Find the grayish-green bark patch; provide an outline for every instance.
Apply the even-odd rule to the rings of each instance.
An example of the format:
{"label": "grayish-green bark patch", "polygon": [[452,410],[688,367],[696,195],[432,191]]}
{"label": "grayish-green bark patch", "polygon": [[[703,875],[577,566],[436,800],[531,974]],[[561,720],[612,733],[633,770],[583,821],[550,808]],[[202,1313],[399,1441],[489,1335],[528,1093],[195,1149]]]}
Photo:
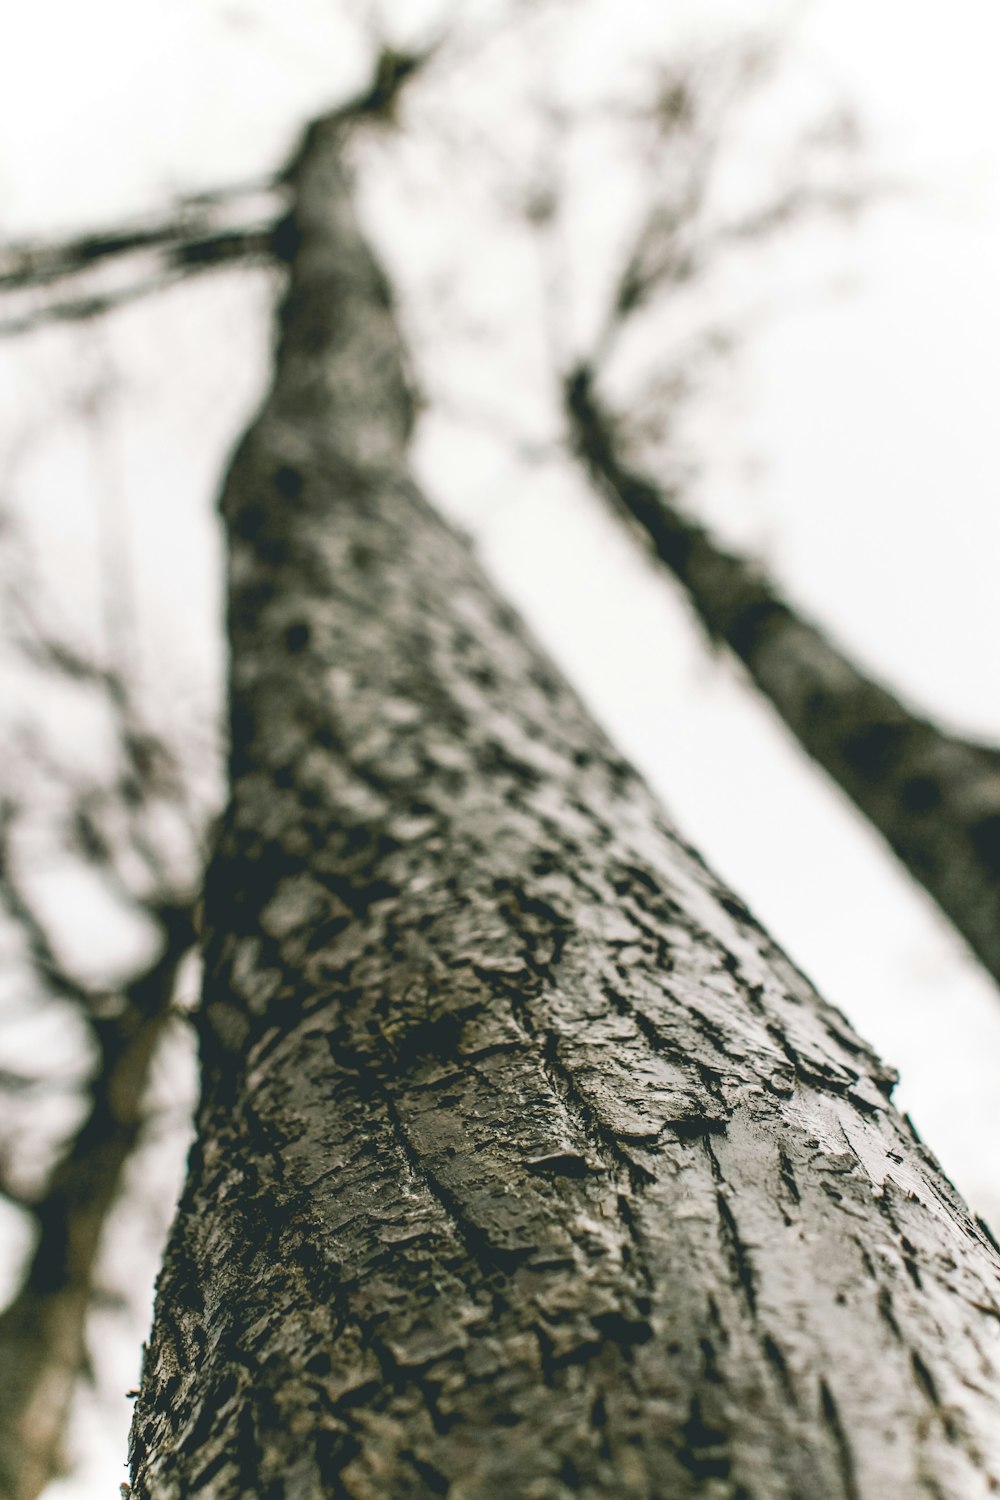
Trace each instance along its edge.
{"label": "grayish-green bark patch", "polygon": [[208,886],[203,1092],[197,1145],[164,1270],[133,1434],[133,1479],[138,1500],[202,1498],[522,1500],[816,1500],[969,1500],[996,1492],[1000,1473],[1000,1266],[990,1244],[888,1100],[893,1078],[686,846],[406,475],[411,405],[389,292],[354,223],[341,162],[341,126],[313,126],[297,168],[291,275],[272,394],[235,456],[222,503],[231,541],[232,799]]}

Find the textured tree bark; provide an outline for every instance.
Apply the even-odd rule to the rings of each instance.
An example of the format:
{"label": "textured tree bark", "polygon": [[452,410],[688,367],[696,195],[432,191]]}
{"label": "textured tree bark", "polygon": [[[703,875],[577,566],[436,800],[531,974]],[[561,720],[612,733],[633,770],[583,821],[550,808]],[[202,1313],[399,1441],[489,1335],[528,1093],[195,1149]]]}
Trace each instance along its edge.
{"label": "textured tree bark", "polygon": [[1000,1487],[1000,1261],[889,1098],[893,1078],[684,844],[406,475],[411,400],[387,286],[355,226],[341,162],[341,123],[312,126],[294,175],[297,205],[286,237],[292,263],[273,390],[234,458],[222,501],[230,538],[232,799],[209,880],[199,1134],[162,1278],[131,1443],[138,1500],[386,1498],[780,1500],[988,1496]]}
{"label": "textured tree bark", "polygon": [[996,980],[1000,983],[1000,750],[951,735],[909,709],[885,688],[864,675],[818,628],[800,616],[752,562],[720,547],[707,532],[676,508],[670,495],[624,464],[615,445],[612,422],[596,400],[589,371],[578,368],[566,383],[566,403],[577,451],[617,510],[637,524],[657,555],[679,580],[709,636],[728,644],[804,748],[838,784],[884,838],[914,879],[924,887]]}

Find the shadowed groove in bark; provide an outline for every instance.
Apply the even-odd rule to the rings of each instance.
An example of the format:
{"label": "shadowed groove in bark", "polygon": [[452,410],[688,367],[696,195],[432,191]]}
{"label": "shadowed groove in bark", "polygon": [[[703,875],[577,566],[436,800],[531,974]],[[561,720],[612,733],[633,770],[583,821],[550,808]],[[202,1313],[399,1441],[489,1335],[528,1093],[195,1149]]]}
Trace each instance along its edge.
{"label": "shadowed groove in bark", "polygon": [[801,617],[753,562],[721,548],[704,529],[678,509],[671,494],[628,467],[618,450],[613,421],[594,392],[592,372],[580,366],[566,379],[565,395],[574,448],[614,509],[634,525],[681,585],[710,638],[727,642],[802,746],[829,774],[881,834],[915,880],[925,888],[996,980],[1000,983],[1000,750],[952,736],[908,709],[887,690],[864,675],[819,629]]}
{"label": "shadowed groove in bark", "polygon": [[[993,1494],[1000,1483],[999,1264],[991,1246],[889,1102],[890,1074],[688,849],[406,474],[412,403],[386,286],[353,218],[342,163],[342,121],[314,124],[293,174],[297,237],[271,395],[233,458],[221,503],[229,534],[232,796],[208,882],[199,1133],[164,1269],[131,1439],[136,1500],[338,1497],[561,1500],[845,1500]],[[932,1380],[951,1429],[933,1414],[914,1374],[914,1348]]]}

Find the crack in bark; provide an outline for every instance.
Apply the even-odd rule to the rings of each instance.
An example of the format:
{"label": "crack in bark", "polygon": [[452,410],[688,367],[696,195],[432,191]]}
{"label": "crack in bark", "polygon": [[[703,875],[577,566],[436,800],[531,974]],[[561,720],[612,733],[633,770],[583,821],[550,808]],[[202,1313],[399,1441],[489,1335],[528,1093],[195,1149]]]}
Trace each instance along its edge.
{"label": "crack in bark", "polygon": [[820,1401],[823,1420],[829,1430],[836,1450],[842,1478],[845,1500],[861,1500],[861,1493],[858,1486],[853,1454],[845,1432],[837,1405],[827,1382],[821,1378],[820,1383]]}

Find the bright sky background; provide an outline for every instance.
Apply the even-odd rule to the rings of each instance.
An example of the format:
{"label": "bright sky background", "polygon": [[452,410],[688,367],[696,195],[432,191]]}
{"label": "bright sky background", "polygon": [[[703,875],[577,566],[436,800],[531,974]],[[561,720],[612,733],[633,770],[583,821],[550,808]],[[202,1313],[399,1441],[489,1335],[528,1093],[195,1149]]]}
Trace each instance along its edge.
{"label": "bright sky background", "polygon": [[[839,92],[858,109],[866,132],[866,166],[905,186],[855,223],[803,239],[769,263],[782,291],[743,352],[708,388],[689,429],[701,465],[692,494],[720,529],[764,557],[800,602],[864,662],[928,713],[967,734],[1000,742],[1000,428],[995,411],[1000,379],[1000,13],[990,0],[836,0],[766,6],[699,0],[668,19],[703,37],[757,13],[782,16],[799,71],[788,97],[789,118],[802,112],[798,91]],[[898,1098],[976,1209],[1000,1226],[1000,998],[942,921],[724,660],[709,658],[675,591],[612,524],[580,483],[545,466],[518,467],[481,433],[459,437],[437,418],[420,434],[417,459],[430,493],[477,538],[484,560],[628,754],[643,768],[686,834],[739,891],[794,958],[903,1073]],[[14,238],[109,224],[184,192],[258,176],[281,160],[307,116],[362,80],[367,55],[347,9],[328,0],[87,0],[36,0],[8,20],[0,64],[0,236]],[[228,275],[128,311],[104,332],[62,332],[0,350],[0,410],[12,443],[32,420],[44,426],[18,481],[37,520],[52,525],[51,572],[93,589],[102,514],[138,578],[120,609],[140,619],[143,658],[164,710],[198,711],[218,686],[219,657],[204,654],[218,611],[219,554],[211,508],[218,467],[266,378],[268,287]],[[411,162],[401,182],[376,168],[364,204],[393,267],[432,265],[442,231],[460,254],[466,226],[441,220],[435,171]],[[662,36],[666,6],[599,4],[562,65],[584,92],[612,78],[631,23]],[[56,1487],[63,1499],[112,1492],[122,1441],[112,1432],[81,1485]],[[499,254],[483,275],[494,317],[531,272]],[[90,407],[105,372],[97,449],[79,420],[48,428],[72,390]],[[402,32],[434,8],[397,0],[382,7],[390,29]],[[596,206],[594,254],[613,209]],[[507,416],[531,424],[532,410],[512,398]],[[79,912],[78,942],[88,941],[93,912]],[[126,1349],[112,1378],[133,1383]],[[595,171],[595,194],[619,189]]]}

